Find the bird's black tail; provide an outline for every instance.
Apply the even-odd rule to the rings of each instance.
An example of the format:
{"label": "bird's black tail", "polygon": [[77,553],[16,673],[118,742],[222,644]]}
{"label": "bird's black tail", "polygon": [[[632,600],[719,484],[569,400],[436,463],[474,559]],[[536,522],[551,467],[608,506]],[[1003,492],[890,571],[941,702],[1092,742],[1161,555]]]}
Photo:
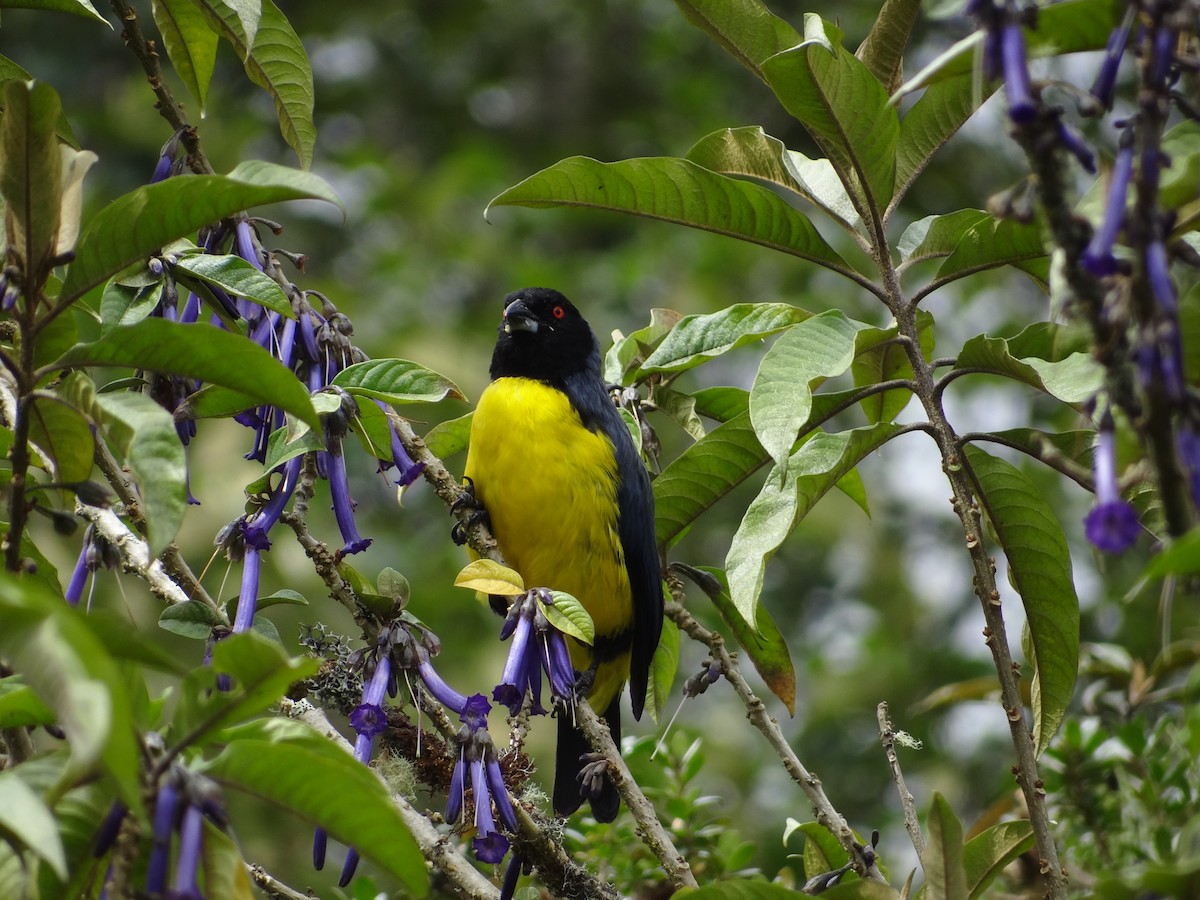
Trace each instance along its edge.
{"label": "bird's black tail", "polygon": [[[593,751],[584,734],[574,724],[569,710],[560,710],[558,714],[558,736],[553,793],[553,806],[556,814],[566,816],[575,812],[586,798],[590,800],[593,817],[599,822],[606,823],[614,820],[619,810],[619,796],[612,780],[606,775],[596,796],[585,796],[579,776],[583,769],[583,756]],[[616,746],[620,748],[621,732],[619,712],[620,694],[617,695],[603,715]]]}

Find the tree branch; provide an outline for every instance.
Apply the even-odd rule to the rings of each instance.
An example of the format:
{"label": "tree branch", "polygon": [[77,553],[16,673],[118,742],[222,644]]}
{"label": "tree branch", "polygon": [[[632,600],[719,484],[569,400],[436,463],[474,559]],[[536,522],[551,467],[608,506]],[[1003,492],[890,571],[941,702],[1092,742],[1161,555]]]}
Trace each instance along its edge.
{"label": "tree branch", "polygon": [[895,733],[890,719],[887,701],[883,701],[877,705],[877,720],[879,725],[881,742],[901,801],[905,827],[919,859],[924,859],[925,851],[925,842],[914,806],[914,797],[908,789],[904,780],[895,748]]}

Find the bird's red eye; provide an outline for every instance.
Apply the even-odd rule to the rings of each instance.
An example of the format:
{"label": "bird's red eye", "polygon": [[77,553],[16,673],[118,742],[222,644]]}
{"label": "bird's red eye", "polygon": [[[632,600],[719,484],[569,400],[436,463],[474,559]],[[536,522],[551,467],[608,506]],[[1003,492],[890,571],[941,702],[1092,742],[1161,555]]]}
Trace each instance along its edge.
{"label": "bird's red eye", "polygon": [[561,305],[555,305],[552,309],[552,314],[555,319],[562,319],[565,315],[565,308]]}

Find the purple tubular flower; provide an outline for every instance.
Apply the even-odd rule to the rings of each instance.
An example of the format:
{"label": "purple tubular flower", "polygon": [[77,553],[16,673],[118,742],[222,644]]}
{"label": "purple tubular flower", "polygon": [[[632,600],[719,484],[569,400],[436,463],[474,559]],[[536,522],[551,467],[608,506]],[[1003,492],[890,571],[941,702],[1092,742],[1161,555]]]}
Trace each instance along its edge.
{"label": "purple tubular flower", "polygon": [[99,828],[97,833],[93,850],[94,857],[99,858],[105,855],[115,842],[121,826],[127,813],[127,808],[119,801],[114,801]]}
{"label": "purple tubular flower", "polygon": [[340,887],[344,888],[349,884],[353,877],[359,861],[359,852],[354,848],[349,848],[338,883]]}
{"label": "purple tubular flower", "polygon": [[1178,312],[1178,299],[1175,287],[1169,273],[1169,261],[1164,243],[1160,240],[1154,240],[1145,247],[1145,262],[1147,278],[1160,308],[1170,316],[1175,316]]}
{"label": "purple tubular flower", "polygon": [[253,242],[251,226],[247,220],[239,220],[235,227],[235,245],[237,254],[261,271],[263,267],[262,262]]}
{"label": "purple tubular flower", "polygon": [[1112,109],[1116,80],[1121,60],[1127,44],[1133,20],[1133,7],[1131,6],[1122,23],[1111,32],[1107,44],[1104,58],[1090,92],[1106,111]]}
{"label": "purple tubular flower", "polygon": [[313,847],[313,862],[314,868],[318,871],[322,870],[325,862],[328,838],[327,832],[323,828],[317,827],[314,832]]}
{"label": "purple tubular flower", "polygon": [[340,446],[327,453],[328,461],[328,473],[335,516],[344,541],[344,547],[336,554],[339,558],[365,550],[373,541],[368,538],[364,539],[359,535],[354,517],[354,504],[349,495],[349,487],[344,458]]}
{"label": "purple tubular flower", "polygon": [[478,834],[473,843],[476,858],[485,863],[496,864],[502,861],[507,852],[509,845],[507,839],[497,832],[492,811],[492,795],[482,760],[474,760],[471,765],[471,773],[475,802],[475,826]]}
{"label": "purple tubular flower", "polygon": [[527,692],[532,696],[532,713],[543,714],[547,711],[540,706],[541,675],[544,670],[549,681],[552,695],[557,699],[570,701],[573,697],[576,679],[564,636],[550,624],[541,610],[540,603],[551,603],[547,592],[534,590],[519,598],[510,609],[501,633],[502,639],[511,634],[512,641],[500,684],[493,690],[493,699],[509,708],[511,715],[519,712]]}
{"label": "purple tubular flower", "polygon": [[1110,414],[1106,412],[1102,419],[1093,461],[1097,503],[1085,519],[1085,532],[1088,540],[1099,550],[1106,553],[1121,553],[1128,549],[1137,539],[1140,529],[1137,513],[1131,505],[1120,498],[1116,478],[1116,453],[1114,425]]}
{"label": "purple tubular flower", "polygon": [[1102,277],[1116,273],[1117,267],[1113,249],[1125,215],[1126,198],[1132,174],[1134,157],[1133,144],[1128,141],[1122,141],[1115,163],[1109,187],[1103,218],[1080,258],[1080,264],[1095,277]]}
{"label": "purple tubular flower", "polygon": [[232,627],[233,633],[241,633],[249,630],[252,625],[256,609],[260,570],[260,551],[255,547],[247,545],[245,552],[243,572],[236,616]]}
{"label": "purple tubular flower", "polygon": [[1016,124],[1025,124],[1033,120],[1036,115],[1036,106],[1032,96],[1026,58],[1024,35],[1021,26],[1013,21],[1004,25],[1000,40],[1000,50],[1010,117]]}
{"label": "purple tubular flower", "polygon": [[270,500],[246,523],[245,536],[247,544],[259,550],[269,550],[270,544],[267,536],[270,529],[275,524],[295,489],[301,469],[303,460],[303,456],[296,456],[284,463],[280,468],[284,477],[280,484],[272,494]]}
{"label": "purple tubular flower", "polygon": [[1096,159],[1094,153],[1077,129],[1065,122],[1060,120],[1058,124],[1059,139],[1065,149],[1075,157],[1083,169],[1090,174],[1096,174]]}
{"label": "purple tubular flower", "polygon": [[498,760],[491,756],[485,763],[485,769],[488,786],[500,817],[502,821],[509,830],[516,831],[517,827],[517,818],[506,788]]}
{"label": "purple tubular flower", "polygon": [[[392,462],[397,467],[398,477],[395,484],[403,488],[409,486],[420,476],[424,469],[424,463],[414,462],[408,454],[399,438],[394,427],[390,427],[391,440]],[[382,401],[376,400],[377,405],[386,412],[388,406]]]}
{"label": "purple tubular flower", "polygon": [[203,815],[199,807],[189,804],[184,813],[180,833],[180,847],[175,872],[173,888],[169,896],[174,900],[204,900],[200,891],[197,878],[203,831]]}
{"label": "purple tubular flower", "polygon": [[147,869],[146,889],[149,894],[161,893],[165,890],[170,852],[170,844],[179,798],[175,786],[169,783],[162,783],[156,796],[153,826],[153,842]]}
{"label": "purple tubular flower", "polygon": [[523,861],[514,851],[505,870],[500,893],[500,900],[511,900],[515,895],[516,886],[523,866]]}
{"label": "purple tubular flower", "polygon": [[465,775],[466,767],[463,761],[462,756],[464,751],[460,751],[460,757],[453,771],[446,809],[444,815],[447,822],[454,823],[458,821],[462,811],[463,800],[465,788]]}
{"label": "purple tubular flower", "polygon": [[477,833],[473,843],[476,858],[483,862],[494,864],[501,862],[508,850],[509,842],[497,831],[491,805],[495,802],[505,825],[515,824],[516,818],[496,759],[494,743],[487,729],[487,715],[491,707],[484,696],[478,693],[467,700],[460,718],[464,723],[457,736],[460,748],[453,774],[446,812],[447,822],[457,822],[461,814],[466,780],[470,778],[475,804],[474,826]]}
{"label": "purple tubular flower", "polygon": [[425,687],[440,704],[461,716],[466,707],[466,698],[447,685],[430,663],[428,655],[424,654],[417,668],[418,674]]}
{"label": "purple tubular flower", "polygon": [[90,528],[89,526],[89,535],[85,536],[85,540],[71,578],[65,591],[65,598],[71,606],[77,606],[81,600],[88,575],[94,570],[89,568],[88,559]]}
{"label": "purple tubular flower", "polygon": [[1163,86],[1167,84],[1174,55],[1174,49],[1177,42],[1177,37],[1174,30],[1164,25],[1160,25],[1154,33],[1153,46],[1153,60],[1149,80],[1152,85]]}

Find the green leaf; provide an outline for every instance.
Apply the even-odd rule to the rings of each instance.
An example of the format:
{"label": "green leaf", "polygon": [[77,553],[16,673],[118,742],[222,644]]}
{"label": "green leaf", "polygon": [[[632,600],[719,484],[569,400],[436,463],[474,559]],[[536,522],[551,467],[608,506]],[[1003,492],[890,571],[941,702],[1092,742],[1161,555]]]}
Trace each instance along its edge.
{"label": "green leaf", "polygon": [[575,638],[588,645],[593,643],[595,636],[594,624],[591,617],[578,599],[567,593],[556,590],[552,592],[553,603],[549,605],[542,604],[542,611],[551,624],[563,633]]}
{"label": "green leaf", "polygon": [[883,424],[833,434],[817,433],[790,456],[786,469],[777,465],[772,469],[757,497],[751,502],[733,538],[726,559],[726,568],[733,605],[747,623],[756,623],[758,602],[766,565],[785,539],[819,499],[866,455],[884,444],[900,430],[896,425]]}
{"label": "green leaf", "polygon": [[720,174],[753,178],[772,187],[791,193],[822,209],[849,232],[863,231],[862,221],[830,162],[825,159],[811,159],[798,152],[788,150],[782,142],[766,134],[760,126],[721,129],[702,138],[687,153],[688,160]]}
{"label": "green leaf", "polygon": [[[823,825],[814,821],[794,826],[806,837],[802,854],[805,874],[806,878],[838,869],[848,861],[848,855],[835,836]],[[790,825],[795,820],[788,820]]]}
{"label": "green leaf", "polygon": [[661,723],[661,717],[669,702],[672,689],[678,668],[681,640],[679,627],[669,619],[665,619],[659,642],[651,662],[645,708],[655,723]]}
{"label": "green leaf", "polygon": [[790,328],[781,335],[763,357],[750,392],[749,413],[756,435],[777,466],[785,471],[791,450],[809,416],[812,405],[812,388],[827,378],[843,374],[853,363],[856,334],[869,326],[848,319],[837,309],[813,317]]}
{"label": "green leaf", "polygon": [[997,823],[966,842],[962,857],[969,892],[967,896],[968,900],[975,900],[984,896],[985,891],[992,881],[1000,872],[1021,855],[1033,847],[1034,841],[1032,827],[1028,820],[1024,819]]}
{"label": "green leaf", "polygon": [[993,86],[978,87],[974,78],[969,73],[947,79],[931,86],[903,117],[896,149],[896,188],[889,212],[897,205],[936,152],[947,142],[993,92]]}
{"label": "green leaf", "polygon": [[[229,790],[235,790],[261,798],[326,830],[333,838],[357,849],[362,856],[399,880],[409,896],[424,897],[429,889],[424,858],[374,770],[359,764],[352,756],[314,732],[307,738],[296,738],[294,726],[277,736],[264,726],[260,740],[244,736],[230,741],[218,756],[203,765],[203,772]],[[249,727],[239,730],[248,735],[255,732]]]}
{"label": "green leaf", "polygon": [[1151,559],[1144,572],[1146,578],[1163,578],[1169,575],[1185,575],[1200,571],[1200,528],[1194,528],[1183,536],[1170,542],[1161,553]]}
{"label": "green leaf", "polygon": [[54,364],[58,368],[85,366],[119,366],[184,376],[229,388],[254,398],[259,403],[280,407],[318,430],[322,428],[306,389],[297,377],[268,352],[249,339],[205,324],[181,324],[157,318],[150,318],[134,325],[115,328],[90,343],[76,345]]}
{"label": "green leaf", "polygon": [[676,0],[676,4],[691,23],[706,32],[743,65],[762,78],[761,65],[768,58],[799,43],[802,38],[789,23],[773,14],[757,0]]}
{"label": "green leaf", "polygon": [[54,815],[40,796],[23,781],[19,768],[0,771],[0,835],[16,841],[48,863],[60,880],[67,877],[65,854]]}
{"label": "green leaf", "polygon": [[117,326],[134,324],[148,317],[158,305],[162,295],[163,285],[160,279],[148,284],[133,285],[111,280],[105,285],[100,302],[101,334]]}
{"label": "green leaf", "polygon": [[267,473],[293,458],[308,452],[326,451],[326,445],[321,431],[305,428],[293,439],[289,441],[289,430],[284,426],[270,433],[265,459],[263,465],[263,470]]}
{"label": "green leaf", "polygon": [[[911,378],[913,374],[911,365],[903,346],[895,340],[898,334],[897,325],[884,329],[870,329],[859,332],[856,339],[855,358],[852,368],[855,386],[859,388],[892,380]],[[869,396],[861,401],[860,405],[870,424],[893,421],[911,399],[911,390],[895,389]],[[926,311],[918,309],[916,313],[918,334],[923,356],[927,361],[932,358],[935,336],[933,316]]]}
{"label": "green leaf", "polygon": [[1031,428],[1017,428],[969,436],[972,442],[992,441],[1011,447],[1039,460],[1045,455],[1056,455],[1075,463],[1081,471],[1079,475],[1067,474],[1088,491],[1092,489],[1091,477],[1095,432],[1091,430],[1077,430],[1065,432],[1047,432]]}
{"label": "green leaf", "polygon": [[208,90],[215,66],[218,38],[193,0],[152,0],[151,7],[152,15],[162,37],[167,54],[177,74],[197,102],[201,115],[205,112]]}
{"label": "green leaf", "polygon": [[989,216],[964,232],[953,251],[938,270],[934,283],[939,286],[958,278],[1005,265],[1015,265],[1046,256],[1048,251],[1044,243],[1040,226],[1036,223],[1024,223],[1009,219],[996,219]]}
{"label": "green leaf", "polygon": [[473,417],[473,412],[460,417],[444,421],[432,427],[424,437],[424,442],[429,451],[439,458],[444,460],[466,450],[469,445],[471,424]]}
{"label": "green leaf", "polygon": [[39,699],[34,691],[21,681],[19,675],[0,679],[0,730],[16,727],[29,727],[53,723],[55,719],[54,712]]}
{"label": "green leaf", "polygon": [[41,452],[54,461],[57,482],[76,482],[86,480],[92,471],[94,443],[90,425],[81,413],[59,397],[37,393],[24,407],[30,426],[29,439]]}
{"label": "green leaf", "polygon": [[111,24],[100,14],[89,0],[4,0],[3,7],[15,9],[27,9],[53,11],[67,13],[100,22],[112,28]]}
{"label": "green leaf", "polygon": [[902,80],[902,65],[904,52],[921,6],[920,0],[886,0],[867,37],[856,51],[856,56],[881,83],[889,94],[898,88]]}
{"label": "green leaf", "polygon": [[488,206],[513,205],[535,208],[578,207],[623,212],[700,229],[754,243],[814,262],[851,277],[859,277],[814,228],[809,219],[765,187],[717,174],[686,160],[666,157],[632,159],[607,164],[583,157],[571,157],[535,174],[494,198]]}
{"label": "green leaf", "polygon": [[786,110],[803,125],[832,164],[864,220],[880,219],[892,196],[895,183],[895,156],[900,123],[895,109],[889,104],[887,92],[870,70],[841,45],[841,31],[810,12],[804,18],[804,42],[769,59],[762,66],[767,81]]}
{"label": "green leaf", "polygon": [[[210,671],[196,671],[185,680],[180,693],[181,699],[172,731],[173,742],[186,741],[195,747],[220,729],[245,720],[267,709],[281,698],[293,683],[311,677],[319,667],[318,660],[307,658],[289,658],[281,645],[251,630],[225,638],[215,645]],[[228,674],[233,682],[230,690],[206,692],[202,687],[214,678],[215,673]]]}
{"label": "green leaf", "polygon": [[277,283],[250,263],[238,256],[197,253],[180,256],[174,266],[175,271],[189,274],[206,283],[220,287],[228,293],[251,300],[267,309],[289,318],[296,318],[291,302]]}
{"label": "green leaf", "polygon": [[212,27],[233,46],[243,60],[246,73],[252,82],[265,90],[274,102],[282,136],[298,156],[301,166],[306,169],[311,165],[316,133],[313,117],[314,90],[311,67],[302,43],[285,16],[270,0],[261,0],[261,13],[256,32],[247,35],[247,19],[240,4],[201,0],[200,7]]}
{"label": "green leaf", "polygon": [[[747,411],[742,411],[692,445],[668,465],[653,482],[656,508],[656,541],[661,546],[669,547],[677,541],[696,518],[758,470],[770,458],[756,437]],[[845,403],[847,393],[814,395],[810,423],[823,421],[832,411]],[[734,411],[728,399],[739,395],[726,393],[723,411]],[[707,414],[698,403],[698,411]],[[698,392],[698,400],[705,392]]]}
{"label": "green leaf", "polygon": [[5,203],[4,211],[9,250],[16,255],[15,263],[26,272],[26,279],[44,278],[56,253],[62,186],[62,158],[56,134],[56,124],[62,112],[60,99],[54,89],[44,82],[26,82],[13,80],[4,85],[4,114],[0,124],[0,193]]}
{"label": "green leaf", "polygon": [[902,234],[897,244],[901,259],[900,269],[928,259],[949,256],[969,230],[992,217],[982,210],[962,209],[951,213],[927,216],[910,224]]}
{"label": "green leaf", "polygon": [[99,763],[113,777],[123,802],[131,809],[141,809],[139,770],[140,753],[135,740],[132,714],[124,677],[101,641],[92,632],[85,617],[32,578],[18,580],[9,573],[0,573],[0,618],[5,624],[0,630],[0,650],[42,700],[54,711],[58,724],[68,736],[72,771],[83,776]]}
{"label": "green leaf", "polygon": [[1062,528],[1039,488],[1014,466],[971,445],[963,449],[983,507],[997,535],[1009,564],[1009,577],[1021,597],[1032,642],[1034,671],[1031,686],[1035,751],[1040,756],[1062,721],[1073,694],[1079,659],[1079,606],[1072,578],[1071,559]]}
{"label": "green leaf", "polygon": [[375,398],[394,405],[424,402],[436,402],[448,397],[463,401],[465,397],[455,384],[448,379],[419,364],[401,359],[373,359],[347,366],[337,374],[331,383],[353,395]]}
{"label": "green leaf", "polygon": [[700,570],[713,576],[720,583],[721,591],[707,594],[739,644],[750,658],[756,670],[775,696],[783,702],[790,715],[794,716],[796,683],[795,669],[785,640],[767,610],[759,604],[754,627],[750,627],[736,610],[729,595],[728,582],[725,572],[719,568],[700,566]]}
{"label": "green leaf", "polygon": [[174,417],[180,421],[192,419],[230,417],[261,404],[260,400],[252,396],[215,385],[206,385],[184,399],[174,412]]}
{"label": "green leaf", "polygon": [[165,608],[160,615],[158,621],[159,626],[169,632],[192,639],[206,640],[210,637],[212,628],[218,621],[216,614],[209,606],[198,600],[192,599],[182,603],[174,604]]}
{"label": "green leaf", "polygon": [[813,315],[802,309],[783,303],[740,303],[711,314],[685,316],[674,326],[638,371],[638,380],[651,374],[681,372],[718,357],[733,349],[753,342],[809,319]]}
{"label": "green leaf", "polygon": [[661,308],[652,308],[650,312],[650,324],[626,336],[617,331],[613,333],[613,344],[605,355],[603,366],[603,376],[606,383],[626,385],[634,383],[632,375],[680,319],[683,315],[674,310]]}
{"label": "green leaf", "polygon": [[749,411],[749,392],[742,388],[726,386],[717,386],[698,390],[692,395],[695,402],[695,409],[698,414],[715,420],[721,424]]}
{"label": "green leaf", "polygon": [[147,525],[147,536],[153,556],[159,554],[174,538],[181,524],[187,504],[187,470],[185,454],[171,415],[147,395],[138,393],[99,394],[94,401],[103,414],[102,425],[104,432],[116,449],[118,457],[130,469],[139,487],[141,509]]}
{"label": "green leaf", "polygon": [[1103,384],[1103,370],[1086,349],[1078,349],[1077,333],[1048,323],[1039,323],[1027,328],[1016,337],[1005,339],[979,335],[967,341],[957,357],[956,368],[1006,376],[1046,392],[1068,404],[1082,403],[1093,397]]}
{"label": "green leaf", "polygon": [[172,178],[156,184],[143,186],[112,201],[91,219],[76,245],[76,256],[70,267],[59,297],[63,303],[74,299],[171,242],[186,236],[206,225],[249,208],[293,199],[322,199],[342,207],[332,188],[316,175],[260,161],[244,161],[226,176],[219,175]]}
{"label": "green leaf", "polygon": [[247,870],[247,865],[236,845],[228,836],[205,818],[203,825],[201,851],[201,864],[204,874],[205,897],[209,900],[255,900],[256,895]]}
{"label": "green leaf", "polygon": [[964,852],[962,826],[949,804],[939,792],[934,792],[932,806],[927,820],[928,840],[922,863],[926,879],[925,900],[957,900],[968,896],[968,886],[963,857]]}

